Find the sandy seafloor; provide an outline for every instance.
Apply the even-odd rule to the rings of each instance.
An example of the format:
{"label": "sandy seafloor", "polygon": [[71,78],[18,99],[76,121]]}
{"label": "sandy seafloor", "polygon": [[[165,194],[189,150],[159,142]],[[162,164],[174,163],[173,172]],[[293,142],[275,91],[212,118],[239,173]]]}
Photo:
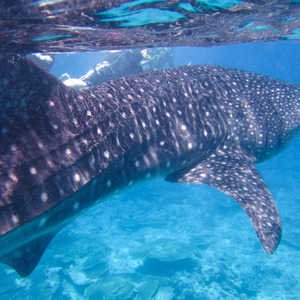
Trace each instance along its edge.
{"label": "sandy seafloor", "polygon": [[[257,166],[275,199],[282,217],[283,233],[281,244],[274,255],[267,255],[262,248],[246,214],[233,200],[215,189],[205,186],[168,183],[161,179],[134,187],[103,202],[84,213],[58,234],[52,241],[35,271],[28,278],[21,278],[10,268],[0,264],[0,299],[206,299],[300,299],[300,161],[299,157],[300,137],[289,148],[272,159]],[[175,49],[175,64],[200,63],[211,63],[242,68],[300,84],[300,44],[295,42],[276,42],[272,43],[237,45],[203,49],[191,48]],[[83,75],[98,61],[90,53],[87,57],[81,54],[74,57],[57,57],[53,72],[57,75],[67,72],[74,77]]]}

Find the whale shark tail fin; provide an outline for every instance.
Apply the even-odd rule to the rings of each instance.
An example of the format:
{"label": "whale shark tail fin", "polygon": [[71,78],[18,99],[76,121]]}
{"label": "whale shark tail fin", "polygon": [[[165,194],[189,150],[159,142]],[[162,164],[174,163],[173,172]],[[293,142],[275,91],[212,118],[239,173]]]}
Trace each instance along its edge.
{"label": "whale shark tail fin", "polygon": [[[72,114],[68,106],[67,96],[72,96],[78,92],[67,87],[62,82],[27,58],[16,55],[11,57],[0,57],[0,64],[0,158],[0,237],[15,228],[19,227],[51,208],[60,201],[56,195],[46,201],[39,201],[40,197],[35,190],[42,189],[45,181],[55,174],[55,164],[50,165],[46,162],[51,160],[51,156],[61,145],[65,145],[74,135],[75,127],[70,121]],[[37,164],[42,167],[38,170]]]}
{"label": "whale shark tail fin", "polygon": [[54,233],[46,234],[15,249],[11,252],[5,255],[0,258],[0,262],[10,266],[15,269],[18,274],[22,277],[26,277],[31,274],[39,262],[43,254],[44,253],[53,237],[55,236],[56,232]]}
{"label": "whale shark tail fin", "polygon": [[232,198],[242,207],[249,217],[253,227],[257,234],[264,249],[268,254],[272,254],[276,249],[280,242],[282,231],[281,219],[277,208],[273,198],[266,184],[253,164],[253,159],[241,150],[237,149],[231,149],[227,148],[227,152],[218,150],[209,157],[191,169],[187,170],[181,170],[170,175],[165,179],[168,181],[182,183],[207,184],[223,192]]}
{"label": "whale shark tail fin", "polygon": [[22,112],[24,115],[24,109],[29,106],[40,105],[43,101],[48,100],[49,95],[53,94],[53,89],[62,89],[63,92],[66,91],[70,92],[72,90],[66,86],[57,78],[28,58],[25,58],[19,55],[9,56],[0,56],[0,63],[1,67],[0,72],[0,102],[2,109],[0,113],[3,114],[8,113],[8,108],[13,108],[15,109],[14,113]]}
{"label": "whale shark tail fin", "polygon": [[[66,86],[58,79],[27,58],[16,55],[9,57],[0,57],[0,167],[0,236],[1,240],[0,261],[14,268],[22,277],[26,277],[33,271],[54,235],[57,231],[49,231],[41,236],[37,231],[44,226],[29,223],[67,197],[61,198],[54,188],[50,193],[43,192],[46,180],[54,180],[55,171],[51,170],[51,165],[42,162],[52,161],[50,154],[55,152],[60,146],[66,144],[71,137],[72,131],[68,126],[72,113],[67,114],[68,110],[67,96],[76,94],[76,91]],[[58,131],[51,125],[56,125],[59,120],[61,125]],[[37,168],[37,161],[43,167]],[[56,168],[54,163],[52,169]]]}

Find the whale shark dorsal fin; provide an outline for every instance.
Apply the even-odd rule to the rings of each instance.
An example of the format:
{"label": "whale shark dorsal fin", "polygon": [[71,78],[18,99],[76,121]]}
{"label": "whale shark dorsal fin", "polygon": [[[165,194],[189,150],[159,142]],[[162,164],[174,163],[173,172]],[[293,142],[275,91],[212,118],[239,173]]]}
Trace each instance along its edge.
{"label": "whale shark dorsal fin", "polygon": [[225,147],[226,149],[218,150],[206,159],[191,169],[180,170],[166,177],[166,180],[171,182],[201,184],[207,184],[225,193],[233,199],[244,209],[251,221],[252,225],[256,232],[265,251],[269,254],[273,253],[276,249],[280,241],[282,232],[281,221],[279,213],[273,198],[267,186],[259,173],[253,163],[253,159],[241,150],[237,149],[232,149]]}
{"label": "whale shark dorsal fin", "polygon": [[54,232],[40,237],[27,243],[16,249],[8,254],[1,257],[0,262],[10,266],[16,270],[18,274],[22,277],[26,277],[31,274],[39,262],[43,254],[47,248],[50,242],[57,232]]}

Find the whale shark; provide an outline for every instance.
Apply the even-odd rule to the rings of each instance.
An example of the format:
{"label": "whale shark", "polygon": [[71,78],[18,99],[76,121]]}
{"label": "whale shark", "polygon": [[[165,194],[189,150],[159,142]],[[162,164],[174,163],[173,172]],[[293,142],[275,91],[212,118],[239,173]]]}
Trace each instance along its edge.
{"label": "whale shark", "polygon": [[1,58],[0,113],[0,262],[8,265],[15,269],[20,276],[26,277],[34,270],[52,238],[78,215],[95,204],[124,189],[154,178],[164,178],[170,182],[192,184],[207,184],[225,193],[238,203],[248,216],[264,250],[269,254],[275,251],[280,242],[282,231],[281,219],[274,200],[266,184],[254,164],[274,156],[288,145],[300,131],[300,86],[254,73],[232,68],[209,65],[182,66],[163,70],[150,71],[122,78],[95,86],[78,90],[70,88],[27,58],[15,55],[8,58]]}

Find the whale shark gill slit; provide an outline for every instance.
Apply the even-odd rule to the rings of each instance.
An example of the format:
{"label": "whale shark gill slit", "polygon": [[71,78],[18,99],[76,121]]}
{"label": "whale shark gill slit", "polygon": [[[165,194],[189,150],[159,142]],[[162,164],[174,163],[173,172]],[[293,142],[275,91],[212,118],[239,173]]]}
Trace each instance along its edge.
{"label": "whale shark gill slit", "polygon": [[281,236],[281,220],[272,195],[253,164],[268,159],[283,149],[299,133],[300,117],[300,86],[253,73],[225,67],[201,65],[180,67],[147,72],[122,78],[93,87],[80,90],[73,90],[29,60],[17,56],[9,59],[1,59],[0,86],[0,261],[11,266],[22,276],[27,276],[33,271],[54,235],[82,212],[118,191],[149,179],[160,177],[173,182],[207,184],[225,193],[236,201],[246,211],[266,253],[273,253],[279,244]]}

